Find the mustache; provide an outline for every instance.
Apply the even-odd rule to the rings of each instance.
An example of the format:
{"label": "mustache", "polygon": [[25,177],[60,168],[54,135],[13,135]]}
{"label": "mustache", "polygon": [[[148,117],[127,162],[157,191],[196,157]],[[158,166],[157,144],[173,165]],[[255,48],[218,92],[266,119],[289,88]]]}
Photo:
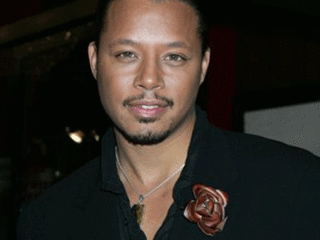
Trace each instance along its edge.
{"label": "mustache", "polygon": [[[124,100],[123,102],[123,106],[127,106],[131,104],[132,102],[145,99],[145,94],[141,94],[141,95],[129,97]],[[167,97],[163,96],[159,96],[156,94],[154,94],[154,99],[159,100],[166,103],[169,107],[173,107],[174,105],[174,104],[173,100]]]}

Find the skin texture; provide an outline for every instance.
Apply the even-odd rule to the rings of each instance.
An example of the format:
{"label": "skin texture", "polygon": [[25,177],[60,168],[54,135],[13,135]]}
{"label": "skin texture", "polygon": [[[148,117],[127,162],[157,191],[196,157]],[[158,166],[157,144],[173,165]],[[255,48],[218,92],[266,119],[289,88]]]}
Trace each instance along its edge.
{"label": "skin texture", "polygon": [[[120,0],[112,3],[107,16],[107,30],[102,32],[100,45],[98,54],[93,42],[89,47],[89,53],[93,74],[97,78],[102,105],[115,124],[119,132],[139,143],[139,138],[143,144],[153,139],[161,139],[184,128],[184,126],[193,124],[195,119],[194,104],[199,87],[203,80],[208,63],[208,53],[202,59],[200,39],[197,34],[197,17],[191,7],[183,2],[171,1],[163,3],[151,3],[147,0]],[[132,105],[144,105],[163,106],[160,114],[154,114],[145,110],[141,115],[141,109],[133,109]]]}
{"label": "skin texture", "polygon": [[[165,1],[161,3],[157,3],[146,0],[117,0],[111,4],[107,14],[105,28],[100,37],[100,45],[98,49],[93,41],[89,46],[89,58],[93,75],[97,79],[101,101],[105,110],[114,123],[114,129],[120,161],[122,167],[135,187],[142,193],[146,193],[161,183],[185,163],[195,121],[195,102],[199,87],[203,81],[209,64],[210,54],[209,49],[203,56],[201,46],[201,41],[197,31],[198,19],[192,7],[180,1]],[[169,182],[147,197],[144,201],[145,211],[141,228],[148,239],[153,239],[157,231],[163,222],[173,201],[172,192],[180,173],[177,173]],[[121,180],[126,190],[131,206],[137,202],[139,196],[134,192],[122,173],[118,171]]]}

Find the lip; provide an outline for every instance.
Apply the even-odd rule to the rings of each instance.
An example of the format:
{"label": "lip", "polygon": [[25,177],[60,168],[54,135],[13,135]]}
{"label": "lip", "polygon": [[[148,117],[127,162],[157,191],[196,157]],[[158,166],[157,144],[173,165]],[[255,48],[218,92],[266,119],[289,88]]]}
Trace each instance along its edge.
{"label": "lip", "polygon": [[130,103],[128,106],[129,109],[134,115],[138,117],[149,118],[155,118],[159,117],[166,111],[169,106],[168,104],[162,101],[135,101],[137,102]]}

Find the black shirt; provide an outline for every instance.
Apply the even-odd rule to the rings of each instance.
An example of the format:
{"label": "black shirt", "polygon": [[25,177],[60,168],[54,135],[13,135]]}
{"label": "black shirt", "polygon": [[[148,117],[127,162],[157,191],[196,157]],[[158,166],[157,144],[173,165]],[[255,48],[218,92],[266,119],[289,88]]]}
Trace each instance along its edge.
{"label": "black shirt", "polygon": [[[140,228],[136,221],[135,217],[132,213],[129,200],[123,185],[119,178],[116,168],[116,161],[114,149],[115,144],[114,137],[112,130],[110,129],[103,140],[102,146],[104,146],[101,157],[102,163],[101,169],[102,171],[102,189],[117,196],[117,201],[116,206],[118,214],[120,235],[122,240],[146,240],[146,236]],[[176,201],[180,197],[181,191],[185,186],[191,185],[192,171],[190,171],[196,159],[196,149],[190,146],[188,164],[184,168],[174,188],[174,194],[173,196],[174,200],[162,225],[156,233],[154,240],[170,240],[170,230],[174,221],[173,220],[178,208]],[[199,123],[195,129],[194,141],[198,141],[197,133],[200,126]]]}
{"label": "black shirt", "polygon": [[[183,212],[188,202],[193,198],[192,187],[193,183],[202,183],[215,188],[225,190],[229,195],[229,203],[226,209],[228,219],[222,232],[217,234],[213,239],[232,240],[236,239],[243,240],[285,239],[296,240],[301,239],[320,240],[320,206],[320,162],[319,158],[304,150],[296,148],[277,142],[254,136],[223,131],[211,126],[207,121],[205,113],[198,109],[196,123],[188,153],[186,164],[174,188],[173,196],[174,202],[169,211],[167,217],[157,233],[155,239],[185,240],[204,239],[212,239],[201,231],[196,223],[192,223],[183,216]],[[115,141],[113,133],[110,129],[102,140],[102,149],[101,156],[95,159],[59,183],[50,188],[39,198],[21,211],[18,228],[18,239],[29,240],[69,240],[146,239],[130,212],[129,201],[116,170],[115,149]]]}

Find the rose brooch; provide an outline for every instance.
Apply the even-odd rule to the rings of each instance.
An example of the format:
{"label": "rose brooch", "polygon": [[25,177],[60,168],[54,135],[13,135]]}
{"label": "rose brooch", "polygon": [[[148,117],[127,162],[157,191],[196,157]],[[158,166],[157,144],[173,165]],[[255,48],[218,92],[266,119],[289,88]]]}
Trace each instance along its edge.
{"label": "rose brooch", "polygon": [[189,221],[197,223],[199,227],[206,235],[213,236],[217,233],[222,231],[227,219],[225,215],[225,208],[227,205],[229,200],[228,195],[226,192],[201,184],[195,184],[193,187],[193,192],[195,199],[190,201],[184,211],[184,215]]}

